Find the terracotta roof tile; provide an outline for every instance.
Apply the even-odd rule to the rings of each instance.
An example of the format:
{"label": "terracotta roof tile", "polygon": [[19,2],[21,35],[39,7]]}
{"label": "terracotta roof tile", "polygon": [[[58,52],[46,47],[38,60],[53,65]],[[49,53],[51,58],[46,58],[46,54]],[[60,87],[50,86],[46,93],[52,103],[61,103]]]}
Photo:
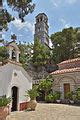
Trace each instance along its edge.
{"label": "terracotta roof tile", "polygon": [[73,62],[80,61],[80,58],[76,58],[74,59],[70,59],[62,62],[57,65],[59,65],[69,63]]}
{"label": "terracotta roof tile", "polygon": [[53,75],[66,73],[75,72],[80,72],[80,67],[76,67],[78,68],[73,68],[69,69],[57,70],[57,71],[50,73]]}

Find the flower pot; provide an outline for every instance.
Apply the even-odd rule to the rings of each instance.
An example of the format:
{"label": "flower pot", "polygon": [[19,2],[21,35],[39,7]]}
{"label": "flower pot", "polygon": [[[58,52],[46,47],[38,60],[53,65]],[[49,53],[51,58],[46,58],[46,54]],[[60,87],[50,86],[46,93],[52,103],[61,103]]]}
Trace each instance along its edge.
{"label": "flower pot", "polygon": [[6,120],[6,118],[9,113],[9,108],[7,106],[3,107],[5,106],[1,107],[0,108],[0,120]]}
{"label": "flower pot", "polygon": [[69,103],[74,104],[74,101],[72,100],[69,101],[71,102]]}
{"label": "flower pot", "polygon": [[61,100],[56,100],[57,103],[60,103]]}
{"label": "flower pot", "polygon": [[37,101],[35,100],[30,100],[29,105],[28,103],[28,108],[31,108],[31,110],[35,110],[35,109],[37,105]]}

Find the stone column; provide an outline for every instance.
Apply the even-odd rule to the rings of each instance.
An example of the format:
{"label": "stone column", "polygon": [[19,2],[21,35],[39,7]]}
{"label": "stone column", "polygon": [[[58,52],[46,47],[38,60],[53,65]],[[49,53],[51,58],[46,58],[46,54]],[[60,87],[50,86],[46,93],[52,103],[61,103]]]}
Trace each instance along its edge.
{"label": "stone column", "polygon": [[12,49],[9,49],[9,59],[12,60]]}
{"label": "stone column", "polygon": [[17,50],[16,55],[16,61],[19,62],[19,52]]}

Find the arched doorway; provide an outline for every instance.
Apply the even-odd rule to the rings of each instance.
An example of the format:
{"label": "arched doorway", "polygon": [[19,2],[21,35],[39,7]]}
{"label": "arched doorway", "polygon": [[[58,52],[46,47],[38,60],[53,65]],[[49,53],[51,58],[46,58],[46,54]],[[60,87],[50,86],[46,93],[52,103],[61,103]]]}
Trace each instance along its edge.
{"label": "arched doorway", "polygon": [[15,86],[13,86],[12,89],[12,106],[11,111],[17,111],[18,105],[18,88]]}

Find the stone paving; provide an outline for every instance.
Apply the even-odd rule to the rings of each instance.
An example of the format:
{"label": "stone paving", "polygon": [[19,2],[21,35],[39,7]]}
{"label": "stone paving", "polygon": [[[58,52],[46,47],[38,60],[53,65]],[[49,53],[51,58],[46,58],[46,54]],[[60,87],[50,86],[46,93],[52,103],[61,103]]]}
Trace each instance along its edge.
{"label": "stone paving", "polygon": [[76,106],[65,105],[61,104],[52,104],[38,103],[38,104],[35,111],[28,111],[14,112],[10,114],[7,118],[7,120],[80,120],[80,107]]}

